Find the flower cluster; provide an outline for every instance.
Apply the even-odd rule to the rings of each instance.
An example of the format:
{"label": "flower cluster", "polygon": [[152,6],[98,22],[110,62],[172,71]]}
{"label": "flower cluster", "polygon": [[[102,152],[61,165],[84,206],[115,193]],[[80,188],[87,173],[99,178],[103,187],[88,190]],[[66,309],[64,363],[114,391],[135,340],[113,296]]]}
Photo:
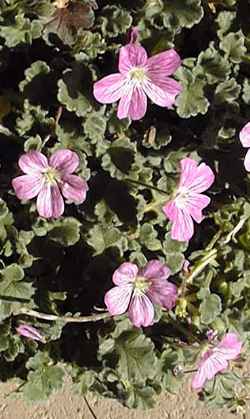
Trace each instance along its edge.
{"label": "flower cluster", "polygon": [[[178,96],[182,91],[182,85],[172,77],[181,65],[181,58],[174,48],[149,57],[146,50],[138,41],[138,30],[134,28],[131,32],[130,43],[120,48],[118,68],[119,72],[108,75],[93,84],[93,94],[96,100],[104,105],[118,102],[117,119],[128,118],[133,121],[138,121],[145,116],[149,99],[158,106],[172,109]],[[81,204],[85,201],[88,188],[86,180],[74,173],[79,169],[80,161],[76,153],[68,149],[61,149],[56,151],[48,158],[39,151],[30,151],[20,157],[18,163],[19,167],[23,173],[12,180],[12,185],[18,199],[25,201],[35,198],[38,214],[47,219],[57,219],[63,215],[65,206],[64,199],[68,203]],[[117,316],[127,313],[132,324],[138,328],[154,325],[156,305],[165,310],[172,310],[178,301],[178,289],[174,282],[168,280],[171,274],[169,267],[160,261],[152,259],[143,268],[139,268],[135,263],[123,262],[113,273],[113,282],[115,286],[108,291],[105,296],[106,307],[112,316]],[[166,198],[162,211],[170,222],[171,239],[181,242],[188,242],[193,236],[195,232],[194,222],[200,224],[204,218],[203,210],[210,204],[211,198],[203,193],[213,185],[215,178],[214,171],[204,162],[199,163],[188,156],[180,160],[180,177],[178,185],[171,195]],[[218,344],[213,344],[214,336],[210,339],[209,347],[202,355],[192,382],[192,389],[201,390],[206,382],[227,369],[229,361],[237,358],[242,349],[242,343],[235,333],[227,332]],[[16,330],[19,335],[44,343],[44,337],[37,329],[28,325],[20,325]],[[250,148],[250,122],[243,127],[240,133],[240,140],[243,147]],[[246,170],[250,172],[250,150],[248,150],[244,163]],[[190,274],[186,261],[183,269],[187,277]]]}

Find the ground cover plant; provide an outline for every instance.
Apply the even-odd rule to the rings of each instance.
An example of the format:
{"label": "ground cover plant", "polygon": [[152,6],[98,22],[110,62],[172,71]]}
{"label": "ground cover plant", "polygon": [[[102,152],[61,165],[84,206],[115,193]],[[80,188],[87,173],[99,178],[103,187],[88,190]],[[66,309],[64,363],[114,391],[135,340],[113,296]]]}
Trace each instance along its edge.
{"label": "ground cover plant", "polygon": [[71,376],[74,389],[84,395],[89,391],[118,400],[130,408],[151,408],[160,392],[178,393],[186,381],[201,400],[213,406],[226,406],[234,412],[243,411],[249,396],[249,373],[245,367],[249,349],[250,325],[250,154],[250,2],[246,0],[56,0],[0,0],[0,338],[0,380],[16,380],[16,393],[33,402],[45,400],[63,385],[65,373]]}

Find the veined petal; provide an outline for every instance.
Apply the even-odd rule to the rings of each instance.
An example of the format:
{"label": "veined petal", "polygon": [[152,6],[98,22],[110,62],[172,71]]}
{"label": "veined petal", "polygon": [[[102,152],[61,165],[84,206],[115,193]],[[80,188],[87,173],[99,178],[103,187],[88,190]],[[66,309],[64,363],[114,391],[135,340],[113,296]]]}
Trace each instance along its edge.
{"label": "veined petal", "polygon": [[210,201],[211,201],[209,197],[205,195],[191,192],[187,200],[186,208],[189,213],[196,222],[199,223],[203,220],[202,210],[209,205]]}
{"label": "veined petal", "polygon": [[147,62],[147,65],[150,77],[156,82],[158,80],[165,80],[167,76],[172,75],[178,68],[181,64],[181,59],[177,52],[173,49],[171,49],[155,55],[149,58]]}
{"label": "veined petal", "polygon": [[146,65],[147,63],[147,53],[145,49],[138,43],[130,43],[120,49],[119,58],[119,69],[120,73],[125,74],[132,68],[135,67],[142,67]]}
{"label": "veined petal", "polygon": [[205,383],[207,379],[204,368],[199,368],[197,372],[195,373],[193,377],[191,387],[192,385],[192,389],[197,391],[201,390],[204,386]]}
{"label": "veined petal", "polygon": [[175,102],[176,95],[180,93],[181,89],[181,85],[173,79],[168,78],[166,81],[159,86],[159,83],[156,84],[153,80],[148,80],[144,81],[143,85],[143,89],[147,95],[153,102],[159,106],[164,107],[171,108]]}
{"label": "veined petal", "polygon": [[154,304],[158,304],[170,310],[171,309],[176,305],[177,295],[177,287],[172,283],[171,283],[165,279],[160,279],[156,278],[158,279],[151,279],[151,284],[150,288],[147,293],[147,295]]}
{"label": "veined petal", "polygon": [[164,264],[158,260],[152,260],[148,262],[144,268],[140,270],[139,275],[147,278],[155,280],[156,279],[166,279],[170,276],[171,272],[167,265]]}
{"label": "veined petal", "polygon": [[119,315],[124,313],[127,311],[133,290],[133,288],[132,284],[125,284],[127,285],[120,286],[116,286],[110,289],[105,295],[105,296],[104,300],[108,310],[112,315]]}
{"label": "veined petal", "polygon": [[144,294],[138,294],[134,293],[131,300],[128,311],[128,314],[129,318],[133,324],[137,327],[141,327],[142,326],[146,327],[152,325],[154,321],[154,308],[152,303],[148,297]]}
{"label": "veined petal", "polygon": [[179,208],[175,205],[174,201],[170,201],[163,207],[163,211],[168,218],[172,221],[171,232],[171,239],[181,241],[186,241],[190,240],[194,233],[194,224],[192,219],[189,213],[185,210]]}
{"label": "veined petal", "polygon": [[250,171],[250,150],[248,150],[244,160],[244,166],[247,171]]}
{"label": "veined petal", "polygon": [[19,159],[18,164],[21,170],[26,174],[38,174],[44,172],[44,171],[48,166],[48,161],[45,155],[37,151],[34,150],[22,155]]}
{"label": "veined petal", "polygon": [[65,175],[62,180],[61,191],[64,197],[70,201],[71,202],[75,202],[73,203],[79,204],[83,203],[85,201],[88,188],[87,182],[79,176],[75,175]]}
{"label": "veined petal", "polygon": [[197,163],[194,159],[186,158],[181,160],[181,171],[180,186],[183,186],[197,193],[202,193],[210,187],[214,181],[215,177],[212,171],[209,166],[204,163],[197,165]]}
{"label": "veined petal", "polygon": [[115,73],[105,77],[98,81],[94,83],[94,91],[93,91],[95,99],[101,103],[107,104],[112,103],[118,101],[121,97],[127,93],[127,79],[123,75],[119,73]]}
{"label": "veined petal", "polygon": [[231,360],[237,358],[241,351],[242,347],[242,343],[236,333],[227,333],[223,338],[215,350],[215,352],[219,352],[226,360]]}
{"label": "veined petal", "polygon": [[113,281],[116,285],[120,286],[133,282],[136,278],[138,274],[138,269],[137,265],[134,264],[129,262],[125,262],[120,265],[118,269],[116,269],[113,275],[112,279]]}
{"label": "veined petal", "polygon": [[64,175],[73,173],[78,167],[79,165],[79,158],[77,154],[77,153],[67,149],[61,149],[53,153],[49,160],[49,165],[54,168],[58,170],[58,172],[59,172]]}
{"label": "veined petal", "polygon": [[218,372],[222,372],[223,371],[228,367],[228,363],[224,358],[220,356],[216,356],[216,354],[214,354],[212,350],[208,350],[204,355],[201,360],[200,363],[198,370],[193,379],[192,384],[192,388],[195,390],[201,390],[203,387],[206,381],[209,380],[213,379]]}
{"label": "veined petal", "polygon": [[126,117],[130,117],[132,121],[133,120],[137,120],[141,119],[145,115],[147,107],[147,98],[145,94],[141,88],[139,88],[135,87],[131,92],[131,94],[126,95],[121,98],[119,102],[118,111],[117,115],[119,119],[122,119]]}
{"label": "veined petal", "polygon": [[40,216],[46,218],[58,218],[63,214],[64,210],[64,202],[58,186],[57,184],[51,185],[49,183],[45,183],[39,193],[37,200],[37,209]]}
{"label": "veined petal", "polygon": [[24,175],[17,177],[12,180],[12,185],[15,191],[16,196],[21,200],[28,200],[33,198],[38,195],[42,187],[43,183],[43,181],[41,175],[37,175],[33,174],[34,175]]}
{"label": "veined petal", "polygon": [[243,128],[240,132],[239,136],[240,138],[241,143],[243,147],[250,147],[250,122],[248,122]]}

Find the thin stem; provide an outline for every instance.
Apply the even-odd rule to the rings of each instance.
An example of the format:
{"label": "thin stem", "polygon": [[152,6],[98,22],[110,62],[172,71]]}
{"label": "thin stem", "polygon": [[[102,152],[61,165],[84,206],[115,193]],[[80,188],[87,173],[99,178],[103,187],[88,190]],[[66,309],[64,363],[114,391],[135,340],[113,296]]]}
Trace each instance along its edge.
{"label": "thin stem", "polygon": [[247,220],[249,218],[247,217],[242,217],[238,223],[231,232],[230,231],[223,242],[223,244],[225,244],[229,243],[242,228]]}
{"label": "thin stem", "polygon": [[212,249],[201,261],[194,269],[188,278],[187,277],[186,283],[187,283],[191,284],[196,276],[198,276],[204,269],[204,268],[217,258],[217,251],[216,249]]}
{"label": "thin stem", "polygon": [[49,321],[56,321],[60,320],[66,323],[79,323],[94,322],[102,320],[108,318],[112,318],[111,314],[107,312],[103,313],[94,314],[87,316],[72,317],[70,316],[60,316],[49,314],[39,312],[31,309],[21,308],[19,312],[15,313],[15,315],[25,315]]}
{"label": "thin stem", "polygon": [[169,194],[165,191],[155,187],[151,185],[146,184],[142,182],[138,181],[128,178],[126,178],[125,181],[141,186],[143,186],[143,187],[157,191],[159,193],[166,195],[167,195]]}
{"label": "thin stem", "polygon": [[144,209],[144,213],[146,213],[154,210],[157,211],[157,207],[158,207],[164,203],[166,202],[166,200],[162,201],[164,200],[158,200],[154,202],[146,205]]}

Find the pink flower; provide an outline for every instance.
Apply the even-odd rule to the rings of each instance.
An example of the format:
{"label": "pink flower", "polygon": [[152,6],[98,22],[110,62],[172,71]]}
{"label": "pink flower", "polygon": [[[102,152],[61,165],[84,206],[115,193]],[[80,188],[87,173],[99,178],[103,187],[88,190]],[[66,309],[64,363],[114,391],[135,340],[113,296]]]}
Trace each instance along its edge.
{"label": "pink flower", "polygon": [[[248,122],[243,128],[240,132],[240,140],[242,144],[242,146],[246,148],[250,148],[250,122]],[[249,171],[250,171],[250,150],[248,150],[244,160],[244,165],[246,170]]]}
{"label": "pink flower", "polygon": [[199,363],[198,370],[194,376],[192,382],[192,388],[199,391],[203,388],[207,380],[213,379],[217,373],[224,371],[228,368],[228,361],[237,358],[241,351],[242,346],[242,342],[239,341],[238,336],[234,333],[227,333],[218,345],[207,351],[205,353],[202,357]]}
{"label": "pink flower", "polygon": [[37,151],[31,151],[21,156],[18,163],[20,168],[25,174],[12,180],[12,185],[19,200],[28,200],[37,196],[37,209],[40,216],[47,218],[58,218],[64,213],[64,201],[62,195],[70,202],[78,204],[84,202],[88,188],[86,181],[80,177],[72,174],[79,167],[79,158],[76,153],[66,149],[62,149],[53,153],[49,160],[41,153]]}
{"label": "pink flower", "polygon": [[173,199],[165,204],[163,208],[163,211],[168,218],[172,221],[171,234],[172,239],[180,241],[188,241],[194,235],[194,226],[193,219],[199,224],[203,219],[202,211],[210,202],[210,198],[200,193],[209,188],[214,181],[214,175],[210,167],[203,163],[197,165],[196,161],[189,158],[181,159],[181,175],[179,185]]}
{"label": "pink flower", "polygon": [[177,296],[177,289],[175,285],[167,281],[170,274],[169,268],[157,260],[151,260],[144,268],[139,270],[136,264],[128,262],[123,263],[113,274],[113,281],[116,286],[107,292],[105,296],[105,303],[109,311],[113,315],[119,315],[128,311],[128,315],[131,321],[136,327],[153,325],[154,321],[154,304],[158,304],[168,309],[173,308],[176,302]]}
{"label": "pink flower", "polygon": [[181,92],[182,88],[180,84],[169,76],[173,74],[181,64],[181,59],[174,49],[167,50],[152,57],[148,58],[146,50],[140,44],[137,40],[138,33],[136,29],[132,29],[130,43],[120,49],[119,58],[119,73],[115,73],[105,77],[94,84],[94,95],[97,101],[101,103],[107,104],[115,102],[119,100],[118,111],[117,115],[119,119],[129,117],[133,120],[139,120],[145,115],[147,107],[147,96],[157,105],[163,107],[171,108],[175,101],[175,97]]}
{"label": "pink flower", "polygon": [[32,326],[24,324],[17,327],[16,330],[19,335],[22,336],[29,338],[33,340],[40,341],[44,343],[45,343],[45,338],[37,329]]}

